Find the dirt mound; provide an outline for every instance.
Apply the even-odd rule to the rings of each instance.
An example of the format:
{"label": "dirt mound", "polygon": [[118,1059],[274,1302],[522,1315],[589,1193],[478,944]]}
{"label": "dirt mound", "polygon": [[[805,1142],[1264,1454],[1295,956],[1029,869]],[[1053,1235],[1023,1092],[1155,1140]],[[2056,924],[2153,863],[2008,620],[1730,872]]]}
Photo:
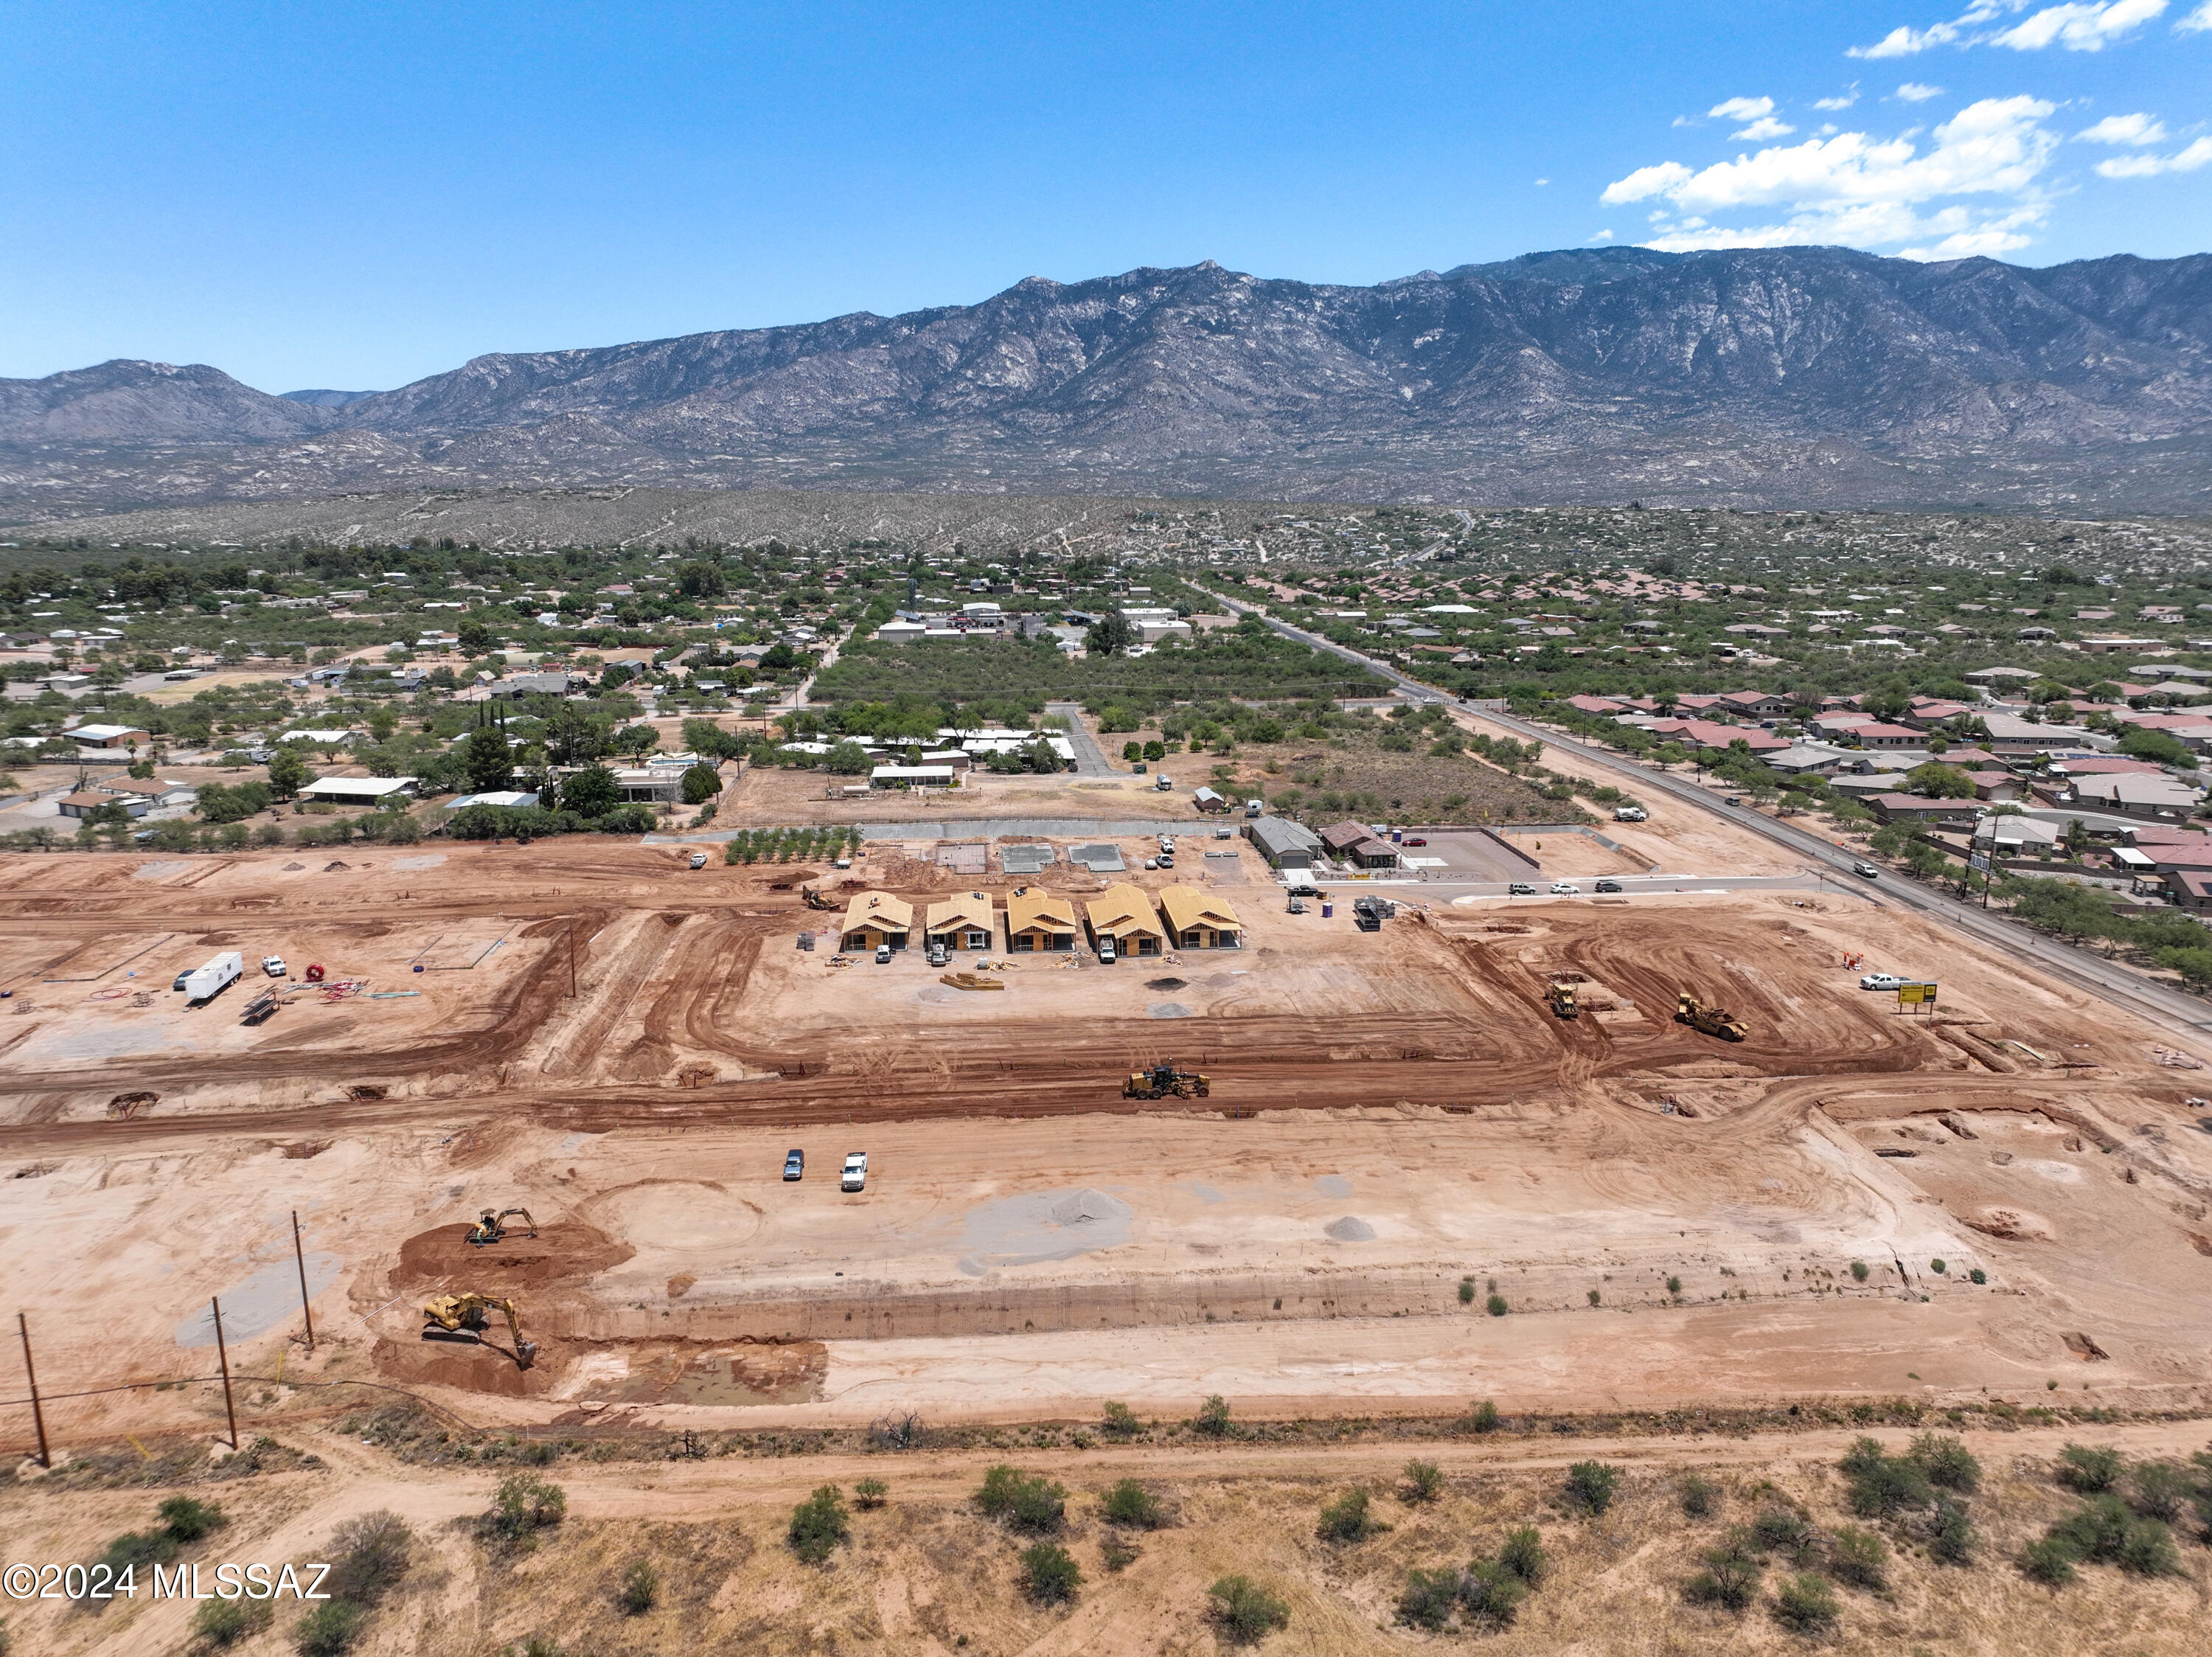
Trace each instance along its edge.
{"label": "dirt mound", "polygon": [[1187,980],[1170,976],[1146,980],[1145,987],[1154,991],[1171,991],[1187,987]]}
{"label": "dirt mound", "polygon": [[471,1225],[459,1222],[416,1234],[402,1245],[399,1263],[388,1281],[394,1293],[459,1288],[501,1295],[596,1275],[630,1258],[635,1250],[593,1227],[573,1220],[542,1226],[538,1239],[513,1230],[499,1243],[478,1248],[466,1243]]}
{"label": "dirt mound", "polygon": [[1991,1236],[2008,1240],[2045,1241],[2055,1240],[2055,1231],[2050,1221],[2040,1215],[2018,1209],[1992,1206],[1984,1208],[1974,1213],[1961,1215],[1962,1221],[1970,1228]]}
{"label": "dirt mound", "polygon": [[532,1368],[522,1370],[505,1346],[508,1338],[503,1325],[483,1341],[467,1334],[380,1338],[371,1354],[377,1373],[403,1385],[434,1385],[514,1398],[539,1395],[552,1388],[562,1367],[556,1353],[544,1349]]}

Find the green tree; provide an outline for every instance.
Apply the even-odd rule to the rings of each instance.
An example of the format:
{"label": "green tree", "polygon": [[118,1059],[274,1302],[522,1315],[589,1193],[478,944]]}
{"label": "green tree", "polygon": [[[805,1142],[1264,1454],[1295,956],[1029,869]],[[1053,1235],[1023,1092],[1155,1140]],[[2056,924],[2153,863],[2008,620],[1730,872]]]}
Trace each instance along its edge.
{"label": "green tree", "polygon": [[1923,796],[1935,799],[1966,799],[1974,797],[1976,787],[1972,778],[1960,767],[1930,760],[1908,771],[1906,781],[1911,790]]}
{"label": "green tree", "polygon": [[805,1563],[818,1564],[826,1562],[849,1532],[849,1521],[838,1486],[824,1483],[796,1507],[787,1529],[787,1540],[794,1553]]}
{"label": "green tree", "polygon": [[460,754],[469,793],[504,792],[513,787],[513,752],[504,728],[497,725],[482,725],[470,731],[460,743]]}
{"label": "green tree", "polygon": [[826,758],[827,769],[835,776],[858,776],[868,774],[872,770],[872,763],[866,751],[859,742],[848,739],[833,746]]}
{"label": "green tree", "polygon": [[315,779],[315,775],[296,748],[288,745],[280,745],[271,753],[267,767],[269,786],[278,800],[292,800],[305,787]]}
{"label": "green tree", "polygon": [[618,788],[612,772],[602,765],[592,765],[562,779],[559,791],[562,807],[587,819],[605,815],[619,805]]}
{"label": "green tree", "polygon": [[721,791],[721,781],[718,771],[712,765],[696,764],[687,769],[682,777],[682,795],[687,805],[698,806],[717,798]]}
{"label": "green tree", "polygon": [[2192,768],[2197,764],[2194,753],[2183,742],[2166,731],[2131,724],[2118,741],[2118,752],[2129,757],[2166,765]]}
{"label": "green tree", "polygon": [[1117,610],[1102,617],[1086,631],[1085,649],[1089,656],[1102,657],[1117,655],[1139,641],[1136,627]]}
{"label": "green tree", "polygon": [[720,597],[729,591],[727,580],[721,569],[714,564],[696,561],[688,561],[678,566],[677,577],[678,588],[686,597],[694,599]]}
{"label": "green tree", "polygon": [[464,617],[456,626],[457,647],[461,655],[472,660],[482,656],[492,650],[496,637],[489,625],[477,615],[472,613]]}

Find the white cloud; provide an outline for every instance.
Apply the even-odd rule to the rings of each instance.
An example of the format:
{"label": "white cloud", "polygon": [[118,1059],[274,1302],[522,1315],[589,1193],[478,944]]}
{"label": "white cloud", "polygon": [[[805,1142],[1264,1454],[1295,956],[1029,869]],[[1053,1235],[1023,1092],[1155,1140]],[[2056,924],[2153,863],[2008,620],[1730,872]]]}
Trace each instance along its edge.
{"label": "white cloud", "polygon": [[1551,180],[1547,177],[1534,179],[1534,183],[1535,186],[1547,186]]}
{"label": "white cloud", "polygon": [[1942,95],[1945,88],[1918,82],[1906,82],[1899,86],[1894,95],[1901,101],[1914,103],[1926,101]]}
{"label": "white cloud", "polygon": [[[1855,84],[1849,91],[1838,96],[1814,101],[1814,107],[1822,111],[1841,111],[1853,107],[1858,100],[1860,94]],[[2206,0],[2207,7],[2212,7],[2212,0]]]}
{"label": "white cloud", "polygon": [[1793,134],[1796,130],[1794,126],[1769,116],[1760,118],[1730,135],[1733,139],[1762,142]]}
{"label": "white cloud", "polygon": [[1871,46],[1849,48],[1846,56],[1866,59],[1880,59],[1912,55],[1941,45],[1948,44],[1960,39],[1960,31],[1955,24],[1937,23],[1923,31],[1900,26]]}
{"label": "white cloud", "polygon": [[1735,97],[1725,100],[1711,107],[1708,112],[1709,119],[1749,121],[1771,115],[1777,107],[1771,97],[1747,98]]}
{"label": "white cloud", "polygon": [[2204,0],[2195,10],[2176,21],[2174,27],[2175,32],[2184,34],[2212,32],[2212,0]]}
{"label": "white cloud", "polygon": [[2145,146],[2163,142],[2168,134],[2161,123],[2146,113],[2106,117],[2075,136],[2077,139],[2113,145]]}
{"label": "white cloud", "polygon": [[[1660,221],[1645,245],[1676,252],[1703,247],[1833,243],[1870,248],[1909,244],[1915,257],[1948,258],[2007,252],[2029,244],[2025,231],[2042,221],[2045,210],[2035,186],[2060,140],[2044,124],[2056,106],[2033,97],[1981,100],[1933,130],[1933,145],[1923,152],[1912,132],[1886,139],[1856,131],[1759,151],[1698,170],[1669,161],[1638,169],[1608,186],[1601,198],[1608,205],[1658,198],[1680,216]],[[1722,224],[1709,220],[1760,209],[1751,223]],[[2000,204],[1946,200],[1960,197],[1999,198]]]}
{"label": "white cloud", "polygon": [[2037,51],[2057,44],[2076,52],[2097,52],[2165,12],[2169,0],[2075,0],[2072,3],[2047,7],[2017,25],[1989,36],[1990,42],[2019,51]]}
{"label": "white cloud", "polygon": [[2179,152],[2169,156],[2142,155],[2111,158],[2098,164],[2095,170],[2102,176],[2112,179],[2153,176],[2163,174],[2193,171],[2212,162],[2212,136],[2198,138]]}
{"label": "white cloud", "polygon": [[1614,233],[1608,228],[1596,233],[1587,240],[1591,243],[1597,244],[1607,243],[1613,241]]}

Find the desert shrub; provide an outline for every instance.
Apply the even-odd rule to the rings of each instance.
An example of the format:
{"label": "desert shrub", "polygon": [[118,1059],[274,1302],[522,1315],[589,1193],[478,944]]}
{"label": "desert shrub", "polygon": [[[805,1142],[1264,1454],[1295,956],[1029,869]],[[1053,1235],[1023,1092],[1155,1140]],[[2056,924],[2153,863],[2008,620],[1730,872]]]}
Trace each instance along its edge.
{"label": "desert shrub", "polygon": [[528,1473],[514,1473],[501,1482],[495,1491],[492,1510],[482,1519],[483,1527],[495,1539],[518,1545],[530,1543],[537,1531],[560,1524],[565,1516],[566,1495],[560,1486]]}
{"label": "desert shrub", "polygon": [[295,1624],[293,1637],[295,1648],[300,1657],[343,1657],[358,1640],[368,1614],[367,1608],[355,1601],[333,1599],[315,1605]]}
{"label": "desert shrub", "polygon": [[1682,1483],[1680,1499],[1683,1512],[1689,1517],[1704,1518],[1711,1514],[1717,1504],[1718,1495],[1717,1487],[1700,1475],[1691,1475]]}
{"label": "desert shrub", "polygon": [[887,1497],[887,1486],[884,1480],[870,1477],[857,1481],[854,1489],[855,1506],[863,1510],[872,1510],[883,1507]]}
{"label": "desert shrub", "polygon": [[1462,1610],[1468,1621],[1497,1628],[1510,1624],[1528,1592],[1528,1584],[1504,1564],[1494,1561],[1477,1559],[1460,1578],[1459,1594]]}
{"label": "desert shrub", "polygon": [[1408,1571],[1406,1584],[1397,1601],[1398,1620],[1432,1631],[1441,1630],[1447,1623],[1458,1599],[1461,1579],[1459,1571],[1449,1569],[1431,1571],[1416,1569]]}
{"label": "desert shrub", "polygon": [[1461,1305],[1469,1305],[1475,1300],[1477,1294],[1476,1287],[1472,1278],[1463,1277],[1457,1286],[1457,1296]]}
{"label": "desert shrub", "polygon": [[1570,1465],[1564,1491],[1569,1503],[1593,1515],[1603,1514],[1614,1501],[1620,1480],[1620,1470],[1596,1461],[1583,1461]]}
{"label": "desert shrub", "polygon": [[1162,1502],[1135,1478],[1124,1478],[1110,1488],[1102,1502],[1102,1514],[1108,1522],[1120,1526],[1146,1529],[1158,1529],[1165,1520]]}
{"label": "desert shrub", "polygon": [[1731,1526],[1718,1543],[1703,1550],[1698,1557],[1705,1568],[1685,1584],[1685,1595],[1693,1602],[1717,1605],[1740,1613],[1755,1599],[1764,1568],[1753,1532],[1746,1526]]}
{"label": "desert shrub", "polygon": [[2033,1580],[2051,1587],[2063,1587],[2075,1578],[2074,1556],[2065,1544],[2048,1535],[2027,1544],[2017,1562],[2021,1571]]}
{"label": "desert shrub", "polygon": [[2118,1450],[2108,1447],[2094,1448],[2070,1443],[2063,1447],[2057,1475],[2061,1483],[2082,1494],[2092,1495],[2108,1491],[2118,1481],[2124,1468],[2124,1459]]}
{"label": "desert shrub", "polygon": [[1109,1401],[1103,1408],[1101,1429],[1108,1436],[1120,1440],[1131,1438],[1142,1430],[1141,1422],[1127,1404],[1118,1401]]}
{"label": "desert shrub", "polygon": [[1819,1576],[1808,1573],[1787,1578],[1778,1587],[1772,1612],[1777,1621],[1801,1634],[1818,1634],[1832,1627],[1840,1614],[1840,1606],[1832,1591]]}
{"label": "desert shrub", "polygon": [[2195,1489],[2195,1483],[2185,1470],[2169,1461],[2137,1462],[2128,1477],[2128,1501],[2135,1511],[2145,1517],[2169,1524],[2178,1520]]}
{"label": "desert shrub", "polygon": [[1761,1510],[1753,1520],[1752,1527],[1760,1546],[1768,1551],[1783,1554],[1800,1566],[1807,1563],[1817,1542],[1817,1535],[1805,1514],[1791,1508],[1771,1505]]}
{"label": "desert shrub", "polygon": [[1497,1431],[1501,1424],[1500,1414],[1493,1402],[1484,1399],[1473,1406],[1465,1423],[1468,1429],[1478,1435],[1486,1435]]}
{"label": "desert shrub", "polygon": [[334,1533],[332,1568],[323,1589],[333,1597],[373,1605],[404,1577],[411,1563],[413,1534],[406,1525],[390,1511],[378,1510],[344,1520]]}
{"label": "desert shrub", "polygon": [[1508,1314],[1510,1305],[1501,1294],[1493,1292],[1489,1295],[1486,1303],[1486,1309],[1492,1317],[1503,1317]]}
{"label": "desert shrub", "polygon": [[1861,1438],[1842,1464],[1850,1480],[1848,1502],[1859,1517],[1887,1518],[1905,1511],[1928,1508],[1934,1499],[1934,1490],[1925,1473],[1909,1458],[1887,1456],[1875,1439]]}
{"label": "desert shrub", "polygon": [[1334,1542],[1357,1542],[1364,1539],[1377,1528],[1370,1514],[1370,1494],[1364,1487],[1356,1485],[1334,1501],[1323,1505],[1320,1513],[1316,1533],[1324,1540]]}
{"label": "desert shrub", "polygon": [[787,1529],[787,1540],[794,1554],[805,1563],[817,1564],[826,1562],[849,1533],[849,1521],[839,1487],[824,1483],[795,1508]]}
{"label": "desert shrub", "polygon": [[1830,1540],[1828,1553],[1829,1569],[1839,1580],[1868,1590],[1880,1592],[1887,1587],[1887,1569],[1890,1551],[1878,1536],[1855,1526],[1839,1526]]}
{"label": "desert shrub", "polygon": [[[266,1630],[273,1620],[274,1606],[272,1600],[256,1600],[242,1598],[234,1599],[211,1599],[199,1605],[188,1628],[194,1646],[203,1651],[226,1648]],[[0,1641],[0,1654],[5,1654],[5,1643]]]}
{"label": "desert shrub", "polygon": [[180,1544],[197,1541],[228,1522],[219,1505],[202,1502],[188,1496],[175,1496],[162,1502],[157,1510],[167,1533]]}
{"label": "desert shrub", "polygon": [[1207,1591],[1207,1613],[1230,1643],[1242,1644],[1255,1642],[1270,1631],[1287,1626],[1291,1610],[1284,1599],[1240,1575],[1218,1578]]}
{"label": "desert shrub", "polygon": [[1436,1462],[1416,1459],[1408,1461],[1402,1471],[1405,1483],[1401,1494],[1402,1499],[1409,1502],[1424,1503],[1435,1500],[1444,1488],[1445,1480],[1442,1469]]}
{"label": "desert shrub", "polygon": [[1105,1568],[1110,1572],[1119,1572],[1140,1556],[1141,1550],[1119,1533],[1110,1532],[1101,1542],[1101,1556]]}
{"label": "desert shrub", "polygon": [[2117,1563],[2124,1569],[2142,1576],[2181,1575],[2182,1569],[2168,1527],[2155,1520],[2143,1520],[2133,1526],[2124,1542]]}
{"label": "desert shrub", "polygon": [[1679,1276],[1670,1276],[1666,1281],[1666,1288],[1671,1296],[1680,1297],[1683,1291],[1681,1281]]}
{"label": "desert shrub", "polygon": [[2114,1564],[2139,1575],[2177,1575],[2180,1568],[2170,1533],[2164,1524],[2133,1514],[2118,1496],[2106,1491],[2091,1496],[2075,1512],[2050,1527],[2045,1539],[2063,1549],[2071,1559]]}
{"label": "desert shrub", "polygon": [[1062,1547],[1050,1543],[1038,1543],[1025,1549],[1021,1555],[1021,1577],[1024,1592],[1033,1601],[1041,1604],[1060,1604],[1073,1599],[1082,1581],[1081,1573],[1072,1556]]}
{"label": "desert shrub", "polygon": [[1230,1432],[1231,1417],[1229,1405],[1220,1394],[1208,1396],[1192,1422],[1195,1430],[1217,1437],[1225,1436]]}
{"label": "desert shrub", "polygon": [[1498,1562],[1531,1587],[1539,1583],[1548,1572],[1550,1566],[1548,1556],[1542,1544],[1539,1531],[1534,1526],[1522,1526],[1510,1532],[1499,1551]]}
{"label": "desert shrub", "polygon": [[1980,1464],[1958,1437],[1927,1432],[1914,1439],[1908,1455],[1931,1484],[1963,1494],[1972,1494],[1978,1487]]}
{"label": "desert shrub", "polygon": [[179,1544],[166,1530],[155,1530],[143,1532],[126,1532],[113,1538],[94,1563],[106,1566],[113,1575],[120,1575],[126,1570],[166,1563],[175,1556]]}
{"label": "desert shrub", "polygon": [[1929,1545],[1931,1554],[1942,1563],[1962,1566],[1972,1563],[1978,1538],[1965,1504],[1948,1495],[1938,1496],[1934,1520],[1929,1532]]}
{"label": "desert shrub", "polygon": [[659,1574],[651,1562],[640,1560],[634,1563],[625,1574],[617,1598],[617,1605],[626,1616],[641,1616],[650,1611],[658,1601],[660,1581]]}
{"label": "desert shrub", "polygon": [[1855,1281],[1863,1282],[1869,1279],[1869,1270],[1866,1264],[1863,1261],[1854,1260],[1850,1266],[1850,1273]]}
{"label": "desert shrub", "polygon": [[1066,1488],[1039,1475],[1024,1474],[1010,1465],[1000,1465],[988,1469],[984,1481],[973,1499],[977,1509],[986,1516],[1001,1520],[1015,1528],[1037,1536],[1057,1532],[1065,1517]]}

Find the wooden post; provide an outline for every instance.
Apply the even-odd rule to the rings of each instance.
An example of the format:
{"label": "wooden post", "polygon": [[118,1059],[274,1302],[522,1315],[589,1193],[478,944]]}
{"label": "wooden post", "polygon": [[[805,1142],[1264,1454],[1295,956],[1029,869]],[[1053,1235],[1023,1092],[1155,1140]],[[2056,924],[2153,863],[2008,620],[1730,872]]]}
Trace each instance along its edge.
{"label": "wooden post", "polygon": [[236,1426],[231,1381],[228,1368],[227,1354],[220,1314],[219,1297],[211,1297],[211,1306],[218,1345],[219,1360],[224,1392],[231,1446],[234,1453],[240,1448]]}
{"label": "wooden post", "polygon": [[25,1314],[18,1312],[19,1334],[21,1337],[39,1447],[41,1466],[50,1470],[52,1465],[43,1417],[42,1407],[38,1391]]}
{"label": "wooden post", "polygon": [[310,1354],[313,1352],[315,1343],[309,1294],[304,1270],[304,1260],[296,1210],[292,1210],[291,1217],[295,1248],[295,1264],[298,1269],[307,1345]]}

